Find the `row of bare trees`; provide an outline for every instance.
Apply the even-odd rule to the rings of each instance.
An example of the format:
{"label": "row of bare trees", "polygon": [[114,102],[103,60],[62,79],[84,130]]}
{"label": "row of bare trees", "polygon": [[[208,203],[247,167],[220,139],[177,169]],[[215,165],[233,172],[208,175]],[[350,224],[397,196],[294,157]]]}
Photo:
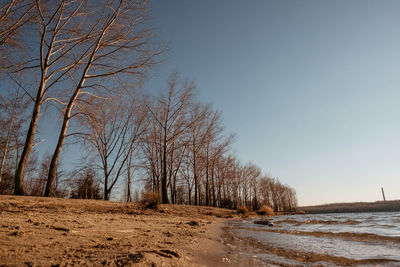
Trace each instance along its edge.
{"label": "row of bare trees", "polygon": [[[119,0],[89,1],[61,0],[57,1],[43,0],[12,0],[2,2],[0,20],[2,26],[0,33],[0,46],[5,55],[2,59],[2,72],[7,78],[6,83],[24,91],[24,95],[30,100],[29,125],[25,135],[25,141],[15,171],[14,194],[26,194],[24,179],[32,150],[35,145],[35,139],[43,104],[50,102],[57,107],[63,119],[56,146],[51,158],[44,196],[55,196],[55,184],[58,162],[67,134],[71,119],[85,109],[86,103],[98,98],[108,98],[124,94],[124,83],[137,84],[155,61],[155,57],[159,54],[159,50],[153,47],[151,41],[151,31],[146,28],[147,12],[146,1]],[[3,156],[8,153],[4,149]]]}
{"label": "row of bare trees", "polygon": [[137,92],[132,95],[125,94],[123,98],[102,100],[96,99],[80,118],[82,137],[88,149],[94,153],[93,161],[101,172],[104,191],[104,199],[110,199],[111,190],[119,183],[125,185],[123,200],[133,200],[131,187],[133,180],[136,185],[143,181],[145,185],[144,190],[159,193],[164,203],[203,205],[233,208],[243,205],[256,209],[263,205],[269,205],[277,211],[293,211],[297,205],[296,193],[292,188],[281,184],[278,180],[262,174],[261,169],[253,163],[243,165],[229,150],[234,137],[225,133],[220,112],[213,110],[210,105],[204,105],[198,101],[194,92],[195,83],[180,79],[175,72],[167,82],[166,87],[156,96],[142,96]]}
{"label": "row of bare trees", "polygon": [[[162,49],[154,44],[151,31],[147,25],[147,1],[133,0],[56,0],[9,0],[0,2],[0,49],[2,53],[1,63],[0,146],[1,157],[0,174],[0,188],[3,193],[26,194],[49,196],[110,199],[113,191],[121,192],[121,186],[125,186],[123,200],[137,199],[139,184],[144,185],[144,190],[160,193],[163,203],[181,203],[235,208],[240,205],[250,206],[255,209],[263,204],[272,206],[277,210],[293,210],[297,204],[294,190],[281,184],[278,180],[263,176],[259,168],[253,164],[242,165],[229,151],[234,137],[225,133],[220,112],[198,101],[194,92],[195,83],[180,79],[176,73],[169,78],[166,88],[156,95],[145,95],[139,90],[149,70],[158,60]],[[58,128],[58,137],[53,152],[46,155],[40,163],[34,147],[47,140],[39,140],[37,132],[39,123],[43,123],[43,111],[56,110],[61,120],[61,126],[46,126]],[[78,170],[61,171],[60,158],[66,139],[74,140],[86,149],[87,167]],[[134,197],[132,190],[133,184],[137,190]]]}

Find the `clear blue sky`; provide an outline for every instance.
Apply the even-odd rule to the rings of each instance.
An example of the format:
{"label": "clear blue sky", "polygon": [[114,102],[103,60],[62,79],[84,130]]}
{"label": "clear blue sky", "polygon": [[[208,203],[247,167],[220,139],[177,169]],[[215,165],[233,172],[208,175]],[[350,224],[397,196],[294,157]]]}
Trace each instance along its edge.
{"label": "clear blue sky", "polygon": [[319,1],[213,0],[191,1],[155,0],[151,2],[154,27],[157,31],[159,39],[169,43],[170,49],[165,61],[157,70],[156,77],[148,86],[160,88],[171,71],[177,69],[183,77],[195,78],[202,101],[213,103],[214,107],[222,111],[226,128],[237,135],[234,147],[237,155],[243,162],[254,161],[266,172],[295,188],[301,205],[354,201],[373,201],[381,199],[380,187],[384,187],[387,199],[400,199],[400,1]]}

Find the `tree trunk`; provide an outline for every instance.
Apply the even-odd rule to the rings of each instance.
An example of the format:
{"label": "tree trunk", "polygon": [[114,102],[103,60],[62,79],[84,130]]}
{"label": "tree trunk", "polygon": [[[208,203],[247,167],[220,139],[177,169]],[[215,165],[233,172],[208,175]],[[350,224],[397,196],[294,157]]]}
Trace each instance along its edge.
{"label": "tree trunk", "polygon": [[[41,101],[42,97],[42,93],[44,89],[44,80],[42,79],[37,95],[30,123],[25,142],[23,151],[16,170],[14,182],[15,182],[14,187],[14,195],[26,195],[26,192],[24,184],[24,177],[29,158],[31,152],[33,148],[33,144],[36,131],[42,103]],[[44,71],[44,75],[41,75],[44,77],[46,73]]]}
{"label": "tree trunk", "polygon": [[173,204],[176,204],[177,202],[177,196],[176,181],[176,175],[174,178],[173,191],[174,189],[174,199],[173,202],[174,200]]}
{"label": "tree trunk", "polygon": [[174,197],[174,193],[173,182],[170,182],[170,188],[171,202],[173,204],[175,204]]}
{"label": "tree trunk", "polygon": [[195,147],[193,143],[193,165],[194,183],[195,203],[196,207],[199,203],[198,202],[198,183],[197,178],[198,180],[196,169],[196,158]]}
{"label": "tree trunk", "polygon": [[214,167],[212,167],[211,170],[211,175],[212,191],[212,206],[215,207],[216,207],[216,197],[215,188],[214,173]]}
{"label": "tree trunk", "polygon": [[127,174],[127,194],[126,201],[128,202],[132,202],[131,191],[131,165],[132,159],[130,158],[129,160]]}
{"label": "tree trunk", "polygon": [[[201,185],[199,181],[198,186],[198,205],[202,205],[202,201],[201,190]],[[199,179],[198,177],[197,179]]]}
{"label": "tree trunk", "polygon": [[[52,157],[51,163],[49,169],[48,180],[47,178],[46,188],[44,196],[49,197],[55,196],[54,183],[56,178],[58,162],[64,142],[66,135],[68,127],[73,106],[76,99],[80,90],[80,89],[75,91],[68,104],[65,112],[62,127],[59,136],[56,148]],[[83,85],[82,81],[80,86]]]}
{"label": "tree trunk", "polygon": [[205,173],[206,177],[205,194],[206,202],[206,206],[210,206],[209,195],[209,159],[208,152],[208,148],[207,146],[206,161],[206,169]]}
{"label": "tree trunk", "polygon": [[198,203],[198,197],[197,182],[197,178],[195,173],[194,176],[194,190],[195,196],[194,194],[195,201],[194,205],[196,205],[197,207]]}
{"label": "tree trunk", "polygon": [[[164,204],[168,204],[169,202],[168,198],[167,181],[167,171],[166,152],[166,145],[164,142],[163,153],[163,171],[161,181],[161,185],[162,203]],[[165,139],[166,141],[166,136]]]}
{"label": "tree trunk", "polygon": [[188,204],[191,205],[192,204],[191,197],[191,189],[189,181],[188,184]]}
{"label": "tree trunk", "polygon": [[[105,186],[104,191],[104,200],[109,200],[110,196],[110,193],[107,186]],[[107,181],[108,183],[108,178]]]}
{"label": "tree trunk", "polygon": [[[105,200],[109,200],[109,196],[107,195],[109,195],[108,184],[108,177],[109,179],[108,175],[107,166],[105,166],[104,171],[104,194],[103,199]],[[106,161],[105,161],[106,163],[108,162]]]}
{"label": "tree trunk", "polygon": [[217,206],[222,207],[222,200],[221,185],[221,177],[219,177],[218,180],[218,199],[219,205]]}

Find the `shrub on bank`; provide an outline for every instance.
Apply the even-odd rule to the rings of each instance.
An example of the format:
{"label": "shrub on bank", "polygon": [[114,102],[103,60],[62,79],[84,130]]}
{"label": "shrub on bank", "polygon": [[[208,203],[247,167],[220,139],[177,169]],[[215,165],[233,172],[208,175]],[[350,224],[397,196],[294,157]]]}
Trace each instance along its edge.
{"label": "shrub on bank", "polygon": [[148,193],[144,193],[142,197],[141,204],[144,208],[149,209],[157,210],[161,201],[161,197],[159,193],[157,192],[146,192]]}
{"label": "shrub on bank", "polygon": [[242,215],[244,216],[248,216],[248,212],[249,212],[247,207],[245,206],[238,206],[237,208],[237,212]]}
{"label": "shrub on bank", "polygon": [[263,205],[257,212],[258,215],[269,216],[273,216],[274,214],[274,212],[272,208],[266,205]]}

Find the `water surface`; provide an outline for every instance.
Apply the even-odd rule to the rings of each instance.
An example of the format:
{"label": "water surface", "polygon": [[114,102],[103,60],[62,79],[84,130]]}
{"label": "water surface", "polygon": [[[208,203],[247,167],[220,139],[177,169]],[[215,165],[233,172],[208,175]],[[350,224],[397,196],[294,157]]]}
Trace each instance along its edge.
{"label": "water surface", "polygon": [[274,223],[272,227],[253,223],[256,219],[231,221],[227,223],[225,241],[231,249],[232,253],[236,252],[258,260],[259,265],[278,266],[341,266],[345,265],[358,266],[400,266],[400,212],[378,212],[376,213],[357,213],[323,214],[279,216],[268,218]]}

